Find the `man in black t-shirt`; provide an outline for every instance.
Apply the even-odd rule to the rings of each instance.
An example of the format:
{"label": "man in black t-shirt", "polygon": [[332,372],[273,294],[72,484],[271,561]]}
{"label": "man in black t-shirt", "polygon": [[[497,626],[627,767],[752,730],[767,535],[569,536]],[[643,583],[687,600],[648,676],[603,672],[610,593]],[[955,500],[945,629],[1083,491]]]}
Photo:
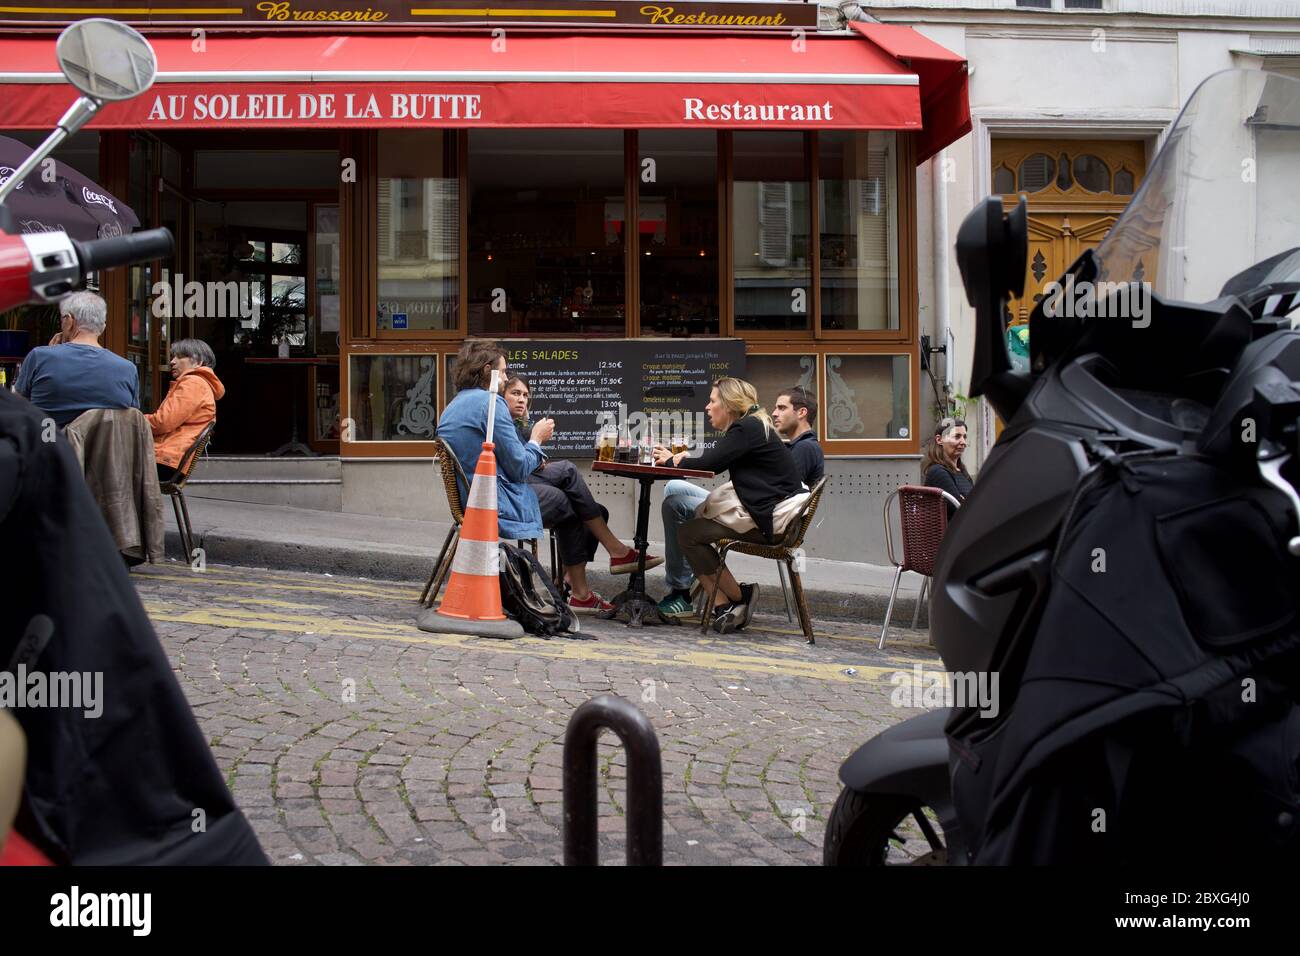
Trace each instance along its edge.
{"label": "man in black t-shirt", "polygon": [[824,454],[817,441],[814,427],[817,415],[818,405],[816,398],[798,385],[778,395],[772,411],[772,418],[778,430],[790,449],[804,485],[810,489],[824,474]]}

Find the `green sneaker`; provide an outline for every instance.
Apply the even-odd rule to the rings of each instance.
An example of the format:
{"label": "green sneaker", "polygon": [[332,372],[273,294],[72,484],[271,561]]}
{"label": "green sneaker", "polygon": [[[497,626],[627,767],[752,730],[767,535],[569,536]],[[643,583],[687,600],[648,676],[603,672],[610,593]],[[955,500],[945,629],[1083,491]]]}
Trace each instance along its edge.
{"label": "green sneaker", "polygon": [[657,606],[660,613],[666,617],[670,617],[678,619],[696,616],[698,612],[689,601],[680,596],[670,595],[659,602]]}

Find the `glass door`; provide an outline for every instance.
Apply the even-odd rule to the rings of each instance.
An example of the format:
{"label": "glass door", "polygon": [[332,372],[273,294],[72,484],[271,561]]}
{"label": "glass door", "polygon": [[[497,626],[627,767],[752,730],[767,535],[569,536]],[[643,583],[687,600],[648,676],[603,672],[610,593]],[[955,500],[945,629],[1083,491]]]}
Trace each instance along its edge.
{"label": "glass door", "polygon": [[165,182],[160,182],[158,191],[159,225],[170,230],[176,241],[176,247],[172,257],[159,262],[158,281],[170,289],[162,304],[170,304],[168,309],[158,307],[150,310],[156,314],[151,344],[154,407],[165,397],[170,381],[170,347],[173,342],[194,336],[194,310],[184,308],[186,284],[195,280],[193,265],[193,246],[194,214],[192,201],[178,190]]}
{"label": "glass door", "polygon": [[[157,274],[156,263],[143,263],[130,267],[128,283],[128,330],[126,356],[135,366],[138,374],[141,409],[148,411],[154,409],[158,400],[152,359],[156,350],[157,324],[152,315],[152,293]],[[154,225],[155,199],[157,195],[157,140],[145,134],[132,134],[128,143],[128,202],[140,221],[142,228],[150,228]]]}
{"label": "glass door", "polygon": [[313,203],[310,208],[311,233],[309,237],[308,260],[309,277],[308,320],[316,361],[310,368],[311,405],[309,414],[308,444],[316,451],[329,454],[338,454],[340,426],[340,387],[338,359],[340,340],[340,270],[339,207],[337,203]]}

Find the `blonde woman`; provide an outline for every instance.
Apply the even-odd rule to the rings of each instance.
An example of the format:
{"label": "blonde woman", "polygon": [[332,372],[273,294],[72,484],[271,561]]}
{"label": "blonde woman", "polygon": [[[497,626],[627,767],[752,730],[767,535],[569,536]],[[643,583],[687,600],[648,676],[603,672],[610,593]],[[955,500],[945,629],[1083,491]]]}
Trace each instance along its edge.
{"label": "blonde woman", "polygon": [[[684,462],[687,453],[672,454],[662,446],[655,449],[656,462],[728,474],[740,503],[757,527],[742,532],[711,518],[695,517],[685,522],[678,531],[678,543],[706,593],[711,592],[720,564],[715,542],[726,537],[770,544],[776,538],[773,513],[778,504],[802,492],[802,482],[795,461],[767,411],[759,404],[757,392],[749,382],[725,377],[715,382],[705,411],[713,428],[724,433],[714,448]],[[717,590],[715,626],[722,634],[742,628],[750,621],[758,594],[757,584],[738,584],[728,570],[722,574]]]}

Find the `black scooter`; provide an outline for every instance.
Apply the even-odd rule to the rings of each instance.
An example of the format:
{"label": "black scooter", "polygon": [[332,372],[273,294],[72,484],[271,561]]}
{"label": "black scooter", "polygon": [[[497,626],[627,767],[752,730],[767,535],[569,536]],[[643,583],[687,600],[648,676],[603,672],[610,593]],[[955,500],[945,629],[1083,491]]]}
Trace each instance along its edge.
{"label": "black scooter", "polygon": [[[1268,652],[1287,656],[1280,683],[1280,722],[1295,727],[1296,554],[1300,554],[1300,498],[1297,494],[1300,336],[1287,316],[1300,306],[1300,235],[1251,236],[1256,251],[1279,250],[1211,287],[1219,295],[1201,302],[1206,277],[1193,274],[1189,264],[1220,267],[1223,256],[1190,244],[1230,239],[1234,224],[1224,221],[1220,238],[1190,231],[1191,218],[1237,186],[1226,173],[1218,182],[1196,167],[1227,137],[1250,135],[1254,149],[1283,147],[1300,157],[1300,81],[1231,72],[1207,79],[1176,122],[1137,195],[1100,247],[1083,254],[1030,316],[1031,370],[1014,372],[1006,350],[1005,303],[1023,290],[1028,246],[1026,200],[1005,215],[1000,197],[990,197],[969,214],[957,235],[956,254],[977,325],[970,394],[983,396],[1007,425],[982,468],[973,492],[948,525],[932,584],[931,632],[948,674],[998,674],[1001,697],[996,717],[962,703],[905,720],[861,746],[840,768],[843,789],[828,822],[823,853],[826,865],[960,865],[989,862],[1085,862],[1089,857],[1089,820],[1042,820],[1075,812],[1067,796],[1033,803],[1023,793],[1070,763],[1071,747],[1108,747],[1103,719],[1066,741],[1052,742],[1065,720],[1024,729],[1031,682],[1042,695],[1042,666],[1027,679],[1037,647],[1052,637],[1040,628],[1054,586],[1060,587],[1062,541],[1097,499],[1088,493],[1107,474],[1138,482],[1127,473],[1156,461],[1171,474],[1192,461],[1228,474],[1242,494],[1264,502],[1279,534],[1261,533],[1263,555],[1289,584]],[[1295,851],[1300,844],[1285,792],[1263,811],[1261,842]],[[1017,827],[1070,827],[1086,836],[1035,853],[1006,835]],[[1099,288],[1098,296],[1082,311],[1063,301],[1074,289]],[[1149,860],[1140,838],[1105,859]],[[1182,687],[1179,703],[1188,714],[1201,714],[1199,690]],[[1265,208],[1262,183],[1242,183],[1252,211]],[[1265,653],[1259,639],[1241,645],[1259,667]],[[1012,765],[1005,740],[1015,732],[1025,740]],[[1266,200],[1300,206],[1292,186]],[[1223,655],[1238,648],[1200,645],[1193,652]],[[1140,681],[1115,674],[1132,698]],[[1134,280],[1157,272],[1157,292]],[[1272,133],[1252,129],[1265,114]]]}

